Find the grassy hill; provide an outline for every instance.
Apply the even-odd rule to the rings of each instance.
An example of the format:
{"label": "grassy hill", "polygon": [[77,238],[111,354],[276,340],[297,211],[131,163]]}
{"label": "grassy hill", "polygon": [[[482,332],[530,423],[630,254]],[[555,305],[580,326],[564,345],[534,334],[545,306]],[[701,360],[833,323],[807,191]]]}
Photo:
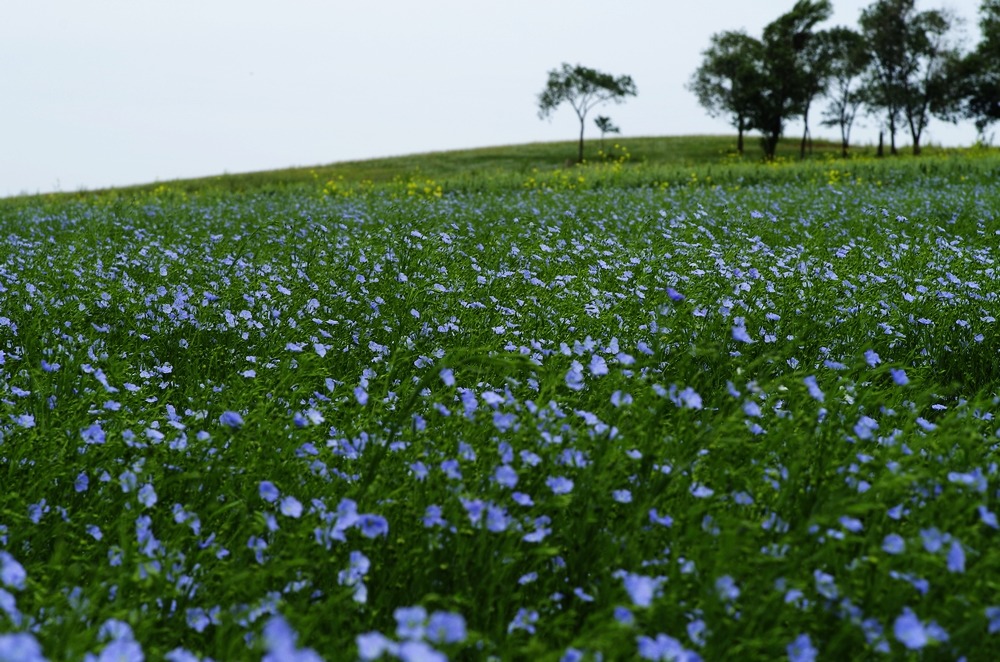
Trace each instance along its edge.
{"label": "grassy hill", "polygon": [[[779,144],[775,161],[765,164],[755,138],[748,135],[744,156],[737,155],[735,135],[637,137],[587,141],[584,165],[575,165],[576,141],[522,144],[426,153],[262,171],[166,181],[110,189],[45,195],[51,200],[95,195],[128,196],[157,192],[217,194],[307,188],[331,194],[348,194],[388,184],[408,193],[424,193],[501,188],[567,188],[603,186],[660,186],[683,183],[742,185],[793,178],[801,183],[820,184],[848,179],[891,180],[919,169],[921,174],[980,175],[986,168],[990,177],[998,172],[997,149],[949,149],[926,146],[922,157],[911,157],[903,150],[898,157],[876,159],[873,146],[853,146],[848,160],[841,158],[839,143],[815,140],[804,160],[799,157],[799,139],[790,137]],[[971,159],[954,157],[967,154],[990,157]]]}
{"label": "grassy hill", "polygon": [[[122,191],[146,191],[165,185],[190,193],[207,189],[245,191],[309,184],[334,180],[350,183],[371,182],[376,184],[401,179],[462,180],[466,181],[512,174],[527,175],[537,171],[544,173],[563,169],[572,164],[577,148],[576,141],[566,141],[485,147],[472,149],[435,152],[262,171],[158,182],[116,189]],[[752,137],[746,141],[746,154],[741,158],[736,155],[736,136],[709,135],[705,136],[669,136],[608,139],[603,142],[606,155],[602,160],[601,141],[592,139],[586,143],[586,159],[592,163],[608,159],[620,161],[626,152],[628,167],[694,167],[731,162],[760,163],[761,153]],[[813,141],[812,158],[830,158],[839,154],[839,145],[828,141]],[[798,159],[799,141],[788,139],[778,146],[778,159]]]}

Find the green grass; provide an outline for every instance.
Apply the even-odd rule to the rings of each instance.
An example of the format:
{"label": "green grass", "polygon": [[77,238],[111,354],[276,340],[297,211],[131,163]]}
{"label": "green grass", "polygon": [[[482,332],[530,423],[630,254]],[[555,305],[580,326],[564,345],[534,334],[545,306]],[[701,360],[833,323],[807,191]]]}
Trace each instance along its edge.
{"label": "green grass", "polygon": [[458,659],[656,658],[684,648],[706,659],[785,659],[795,641],[827,658],[912,657],[990,659],[1000,628],[996,511],[1000,366],[997,156],[989,152],[888,160],[692,164],[644,163],[633,157],[579,168],[411,177],[397,171],[387,182],[331,188],[321,177],[269,185],[167,185],[98,194],[0,200],[0,523],[0,634],[0,659],[13,656],[14,632],[54,660],[141,650],[152,660],[174,651],[217,659],[290,658],[294,646],[343,660],[383,645],[387,660],[423,645]]}
{"label": "green grass", "polygon": [[[490,147],[400,156],[276,170],[222,175],[202,178],[176,180],[88,192],[83,194],[106,193],[132,194],[148,192],[162,185],[189,193],[210,190],[225,192],[244,192],[323,184],[329,181],[342,181],[348,184],[387,183],[397,180],[445,180],[455,185],[468,186],[469,182],[494,184],[499,176],[527,177],[536,171],[546,173],[571,167],[576,154],[576,142],[554,142]],[[669,136],[605,139],[603,146],[597,139],[586,142],[586,160],[592,164],[618,160],[625,149],[629,156],[627,163],[630,169],[654,169],[671,171],[716,166],[737,162],[755,166],[761,162],[762,155],[753,136],[746,137],[746,153],[741,159],[736,153],[735,136]],[[817,139],[806,159],[812,161],[832,159],[840,155],[839,144]],[[799,140],[787,139],[778,144],[778,161],[798,161]],[[875,154],[871,146],[854,146],[852,152],[853,157],[870,158]],[[932,147],[926,150],[927,158],[949,151]],[[74,196],[82,192],[53,194],[57,197]]]}

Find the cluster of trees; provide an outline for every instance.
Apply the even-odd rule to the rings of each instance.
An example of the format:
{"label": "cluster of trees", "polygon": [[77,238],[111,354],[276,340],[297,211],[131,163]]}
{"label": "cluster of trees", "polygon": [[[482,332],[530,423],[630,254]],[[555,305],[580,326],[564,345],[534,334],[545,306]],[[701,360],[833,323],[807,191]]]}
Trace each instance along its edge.
{"label": "cluster of trees", "polygon": [[1000,121],[1000,0],[982,0],[979,19],[982,37],[974,51],[963,53],[953,39],[956,18],[945,10],[918,11],[915,0],[877,0],[862,11],[857,30],[842,26],[820,31],[817,26],[833,14],[830,0],[798,0],[793,8],[766,26],[760,39],[737,30],[715,34],[688,86],[711,115],[727,117],[739,134],[737,148],[742,155],[745,131],[759,130],[766,158],[771,158],[789,120],[800,118],[805,126],[800,149],[804,155],[809,134],[810,113],[816,100],[826,97],[821,123],[840,130],[843,153],[847,153],[852,126],[862,110],[879,119],[889,136],[891,153],[896,154],[896,134],[908,127],[914,154],[920,154],[920,139],[932,116],[954,122],[962,118],[974,121],[981,138],[992,123]]}

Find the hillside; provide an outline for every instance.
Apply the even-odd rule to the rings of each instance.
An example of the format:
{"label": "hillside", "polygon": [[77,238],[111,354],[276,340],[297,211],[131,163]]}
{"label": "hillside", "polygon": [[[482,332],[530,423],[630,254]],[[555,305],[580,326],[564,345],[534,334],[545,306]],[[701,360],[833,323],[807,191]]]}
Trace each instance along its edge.
{"label": "hillside", "polygon": [[[237,191],[246,191],[340,180],[349,183],[371,182],[376,183],[423,178],[434,180],[492,178],[499,174],[529,175],[535,170],[544,173],[566,168],[575,155],[576,141],[566,141],[485,147],[465,150],[435,152],[262,171],[158,182],[122,188],[116,190],[141,192],[165,185],[190,193],[207,189]],[[661,136],[609,139],[604,140],[604,150],[615,160],[620,160],[625,150],[628,155],[626,162],[629,166],[676,167],[692,167],[738,161],[755,164],[761,160],[761,153],[754,138],[748,137],[745,155],[740,159],[735,152],[736,136]],[[813,141],[813,158],[837,156],[840,146],[828,141]],[[788,139],[779,146],[778,159],[798,159],[798,140]],[[601,161],[601,141],[592,138],[586,145],[586,157],[589,162]]]}
{"label": "hillside", "polygon": [[[95,196],[128,197],[168,191],[173,194],[222,194],[304,189],[348,195],[386,185],[408,194],[439,194],[450,191],[522,188],[566,189],[611,186],[661,186],[681,184],[737,185],[794,180],[804,184],[836,183],[843,180],[889,181],[911,177],[916,170],[922,175],[995,177],[999,170],[997,149],[925,147],[923,157],[911,157],[903,147],[898,157],[876,158],[873,146],[853,146],[848,159],[841,158],[838,142],[814,140],[804,160],[799,158],[799,139],[790,137],[779,143],[776,161],[765,163],[755,137],[748,136],[744,156],[736,154],[736,136],[710,136],[670,136],[625,138],[588,141],[584,165],[573,164],[576,143],[571,141],[498,146],[407,155],[272,170],[163,181],[125,187],[42,195],[44,199],[54,201]],[[7,198],[15,204],[38,196]]]}

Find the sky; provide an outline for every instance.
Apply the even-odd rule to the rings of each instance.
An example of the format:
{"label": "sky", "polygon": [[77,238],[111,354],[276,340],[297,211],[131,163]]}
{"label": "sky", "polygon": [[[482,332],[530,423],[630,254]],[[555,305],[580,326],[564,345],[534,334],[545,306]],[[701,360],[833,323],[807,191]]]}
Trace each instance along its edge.
{"label": "sky", "polygon": [[[566,62],[634,78],[639,96],[592,112],[610,116],[626,136],[734,133],[725,119],[708,118],[686,86],[714,32],[743,29],[758,37],[765,25],[792,7],[792,0],[246,0],[4,0],[0,24],[0,195],[77,190],[462,148],[574,139],[580,126],[572,110],[564,106],[545,121],[537,116],[537,99],[551,70]],[[962,43],[971,47],[978,39],[977,0],[922,1],[918,9],[948,8],[965,21]],[[922,141],[948,145],[970,144],[976,137],[971,123],[952,125],[934,121]],[[834,17],[824,25],[855,25],[868,0],[833,0]],[[854,132],[861,143],[877,141],[878,121],[864,118]],[[814,137],[836,135],[812,123]],[[792,122],[786,134],[801,135],[802,124]],[[588,116],[588,137],[600,135]]]}

